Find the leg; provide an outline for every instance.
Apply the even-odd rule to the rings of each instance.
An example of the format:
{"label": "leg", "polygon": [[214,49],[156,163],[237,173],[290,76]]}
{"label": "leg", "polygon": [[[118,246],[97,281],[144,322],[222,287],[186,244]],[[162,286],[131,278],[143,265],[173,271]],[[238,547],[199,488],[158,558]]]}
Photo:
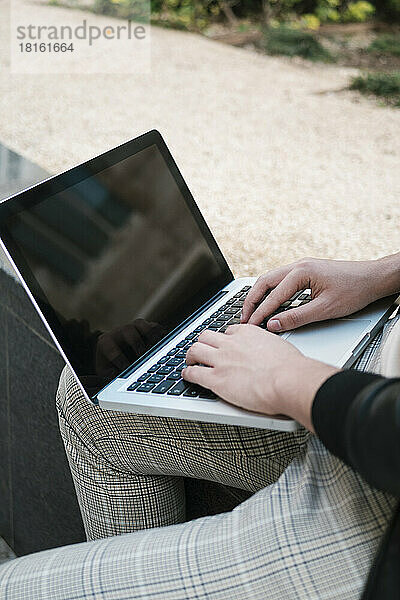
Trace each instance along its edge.
{"label": "leg", "polygon": [[[74,600],[86,598],[127,600],[132,598],[184,600],[193,599],[265,600],[305,600],[355,600],[359,598],[374,555],[396,504],[395,499],[370,487],[357,474],[328,452],[316,438],[312,436],[306,452],[297,456],[276,483],[259,492],[232,512],[171,527],[140,532],[32,555],[9,563],[0,568],[0,589],[3,600],[19,600],[29,594],[30,600]],[[371,365],[371,354],[368,350],[360,367]]]}
{"label": "leg", "polygon": [[0,595],[3,600],[75,600],[89,598],[100,600],[126,600],[131,599],[162,600],[283,600],[355,600],[359,598],[371,562],[395,504],[394,499],[369,487],[362,479],[324,449],[317,439],[313,437],[305,454],[296,458],[277,482],[256,494],[232,512],[169,527],[144,531],[49,551],[15,560],[0,568]]}
{"label": "leg", "polygon": [[[185,503],[183,479],[176,477],[135,473],[114,463],[114,451],[101,441],[106,432],[100,429],[96,417],[100,416],[101,424],[101,409],[90,405],[83,396],[70,371],[65,369],[61,378],[57,396],[57,404],[61,432],[75,486],[85,528],[88,539],[95,539],[124,533],[135,530],[168,525],[185,521]],[[113,428],[108,434],[109,445],[118,440],[117,433]],[[122,455],[121,459],[125,461],[127,457]],[[137,449],[140,453],[140,442]]]}
{"label": "leg", "polygon": [[92,405],[85,400],[69,370],[64,370],[57,395],[57,404],[61,431],[76,489],[88,538],[93,539],[130,532],[135,530],[178,523],[185,520],[185,503],[182,476],[207,479],[254,492],[277,480],[280,475],[295,456],[304,451],[308,434],[303,430],[291,435],[276,432],[106,411]]}

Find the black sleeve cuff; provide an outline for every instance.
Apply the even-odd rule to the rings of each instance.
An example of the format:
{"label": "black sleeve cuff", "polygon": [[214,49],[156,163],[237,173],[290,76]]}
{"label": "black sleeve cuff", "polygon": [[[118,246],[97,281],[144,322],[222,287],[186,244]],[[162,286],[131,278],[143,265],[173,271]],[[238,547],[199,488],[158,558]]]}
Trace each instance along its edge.
{"label": "black sleeve cuff", "polygon": [[312,408],[312,421],[317,434],[327,449],[348,464],[349,462],[347,452],[345,427],[347,414],[352,403],[358,394],[369,385],[382,379],[381,376],[354,370],[346,370],[336,373],[325,381],[316,393]]}

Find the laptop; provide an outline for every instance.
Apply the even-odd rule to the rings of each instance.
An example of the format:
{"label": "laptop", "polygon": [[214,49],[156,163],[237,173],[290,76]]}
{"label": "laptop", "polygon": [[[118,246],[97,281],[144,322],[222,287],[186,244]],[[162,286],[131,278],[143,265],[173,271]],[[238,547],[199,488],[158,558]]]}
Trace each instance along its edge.
{"label": "laptop", "polygon": [[[0,240],[25,289],[88,400],[105,409],[284,431],[294,431],[299,425],[288,417],[260,415],[231,406],[206,389],[186,383],[180,378],[187,350],[204,328],[223,332],[231,324],[238,323],[243,302],[255,279],[246,277],[235,279],[160,134],[153,130],[68,171],[36,185],[3,201],[0,205]],[[351,317],[307,326],[281,335],[307,355],[339,367],[351,366],[394,309],[393,298],[380,301]],[[279,309],[284,310],[310,300],[310,290],[301,290]]]}

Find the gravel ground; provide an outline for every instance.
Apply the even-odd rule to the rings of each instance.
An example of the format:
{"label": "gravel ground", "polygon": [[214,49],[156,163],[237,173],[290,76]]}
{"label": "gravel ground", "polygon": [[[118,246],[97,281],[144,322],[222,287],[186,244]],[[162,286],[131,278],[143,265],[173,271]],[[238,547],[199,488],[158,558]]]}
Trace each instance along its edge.
{"label": "gravel ground", "polygon": [[[308,255],[356,259],[369,258],[399,250],[400,194],[400,110],[380,107],[352,92],[341,91],[354,71],[333,66],[315,65],[259,55],[249,50],[234,48],[192,34],[152,28],[152,69],[150,75],[10,75],[7,52],[3,52],[0,65],[0,140],[53,173],[67,168],[149,129],[158,128],[164,135],[198,203],[231,265],[237,275],[254,275],[270,267]],[[42,11],[42,22],[62,23],[67,10],[18,0],[25,13]],[[7,39],[6,0],[0,0],[2,39]],[[75,13],[80,22],[83,13]]]}

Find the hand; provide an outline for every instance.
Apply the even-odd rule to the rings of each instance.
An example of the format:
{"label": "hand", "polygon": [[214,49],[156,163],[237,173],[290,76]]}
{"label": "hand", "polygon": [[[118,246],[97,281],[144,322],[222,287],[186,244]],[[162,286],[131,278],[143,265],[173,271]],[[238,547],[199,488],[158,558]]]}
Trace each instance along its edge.
{"label": "hand", "polygon": [[[312,322],[345,316],[357,311],[379,298],[395,292],[400,268],[400,254],[375,261],[344,261],[313,259],[304,259],[284,267],[273,270],[260,277],[249,292],[243,306],[242,315],[242,323],[259,324],[297,291],[310,288],[312,293],[312,300],[305,305],[286,311],[275,316],[268,321],[267,328],[273,332],[290,330]],[[270,290],[272,290],[264,300],[264,296]]]}
{"label": "hand", "polygon": [[228,328],[225,334],[205,330],[199,337],[199,339],[188,351],[186,359],[188,366],[182,373],[185,380],[210,389],[223,399],[235,405],[249,410],[266,414],[284,414],[297,420],[312,431],[311,408],[315,393],[326,379],[338,370],[303,356],[293,345],[279,337],[252,325],[236,325]]}

